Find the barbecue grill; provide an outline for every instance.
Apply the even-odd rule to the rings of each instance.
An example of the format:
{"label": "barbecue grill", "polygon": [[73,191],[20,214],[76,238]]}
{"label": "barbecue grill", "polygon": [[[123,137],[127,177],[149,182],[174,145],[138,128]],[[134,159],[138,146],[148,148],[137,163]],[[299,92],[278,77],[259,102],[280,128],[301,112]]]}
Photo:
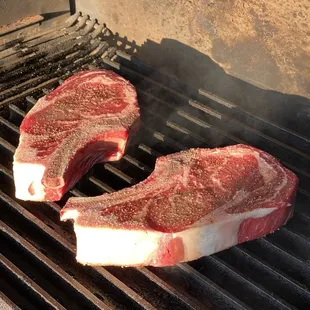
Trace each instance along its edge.
{"label": "barbecue grill", "polygon": [[[46,16],[25,20],[12,28],[8,27],[1,30],[4,38],[0,47],[0,153],[1,257],[1,309],[8,307],[26,309],[310,309],[310,177],[309,102],[297,96],[284,95],[257,88],[245,82],[235,83],[240,101],[236,101],[233,89],[229,93],[214,93],[214,87],[203,89],[147,64],[132,53],[138,48],[135,43],[112,32],[106,25],[79,12],[70,16],[67,21],[56,24],[52,21],[49,27],[37,26]],[[165,268],[153,268],[86,267],[75,263],[75,238],[71,223],[59,223],[59,212],[70,196],[93,196],[121,189],[143,180],[151,173],[157,157],[193,147],[213,147],[229,145],[238,143],[250,144],[274,155],[287,167],[296,173],[300,181],[296,201],[296,211],[289,223],[278,231],[264,238],[239,245],[211,256]],[[96,164],[60,202],[37,203],[21,201],[15,198],[12,170],[12,159],[19,140],[19,126],[24,116],[40,97],[48,93],[73,74],[81,70],[103,68],[115,71],[135,85],[141,109],[142,128],[132,140],[124,157],[119,162]],[[281,101],[281,105],[267,106],[266,98]],[[251,102],[257,102],[254,110]]]}

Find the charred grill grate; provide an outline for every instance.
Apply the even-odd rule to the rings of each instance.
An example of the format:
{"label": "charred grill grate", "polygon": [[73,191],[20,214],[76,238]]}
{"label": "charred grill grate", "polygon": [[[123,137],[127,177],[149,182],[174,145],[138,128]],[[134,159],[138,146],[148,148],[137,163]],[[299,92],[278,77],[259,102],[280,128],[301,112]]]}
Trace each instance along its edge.
{"label": "charred grill grate", "polygon": [[[310,171],[309,140],[306,136],[265,120],[243,110],[240,106],[217,97],[203,90],[196,91],[156,71],[134,58],[109,46],[106,34],[108,30],[85,17],[77,14],[69,18],[68,27],[30,38],[0,47],[0,96],[2,111],[0,118],[0,147],[1,157],[0,168],[1,188],[0,193],[1,215],[1,288],[5,299],[24,309],[107,309],[112,308],[125,309],[305,309],[310,306],[310,208]],[[141,268],[83,267],[75,262],[75,241],[71,223],[59,223],[59,211],[69,196],[96,195],[121,189],[145,179],[153,169],[156,157],[191,147],[213,147],[241,142],[254,145],[277,156],[283,163],[297,174],[300,180],[295,215],[288,225],[270,236],[240,245],[226,251],[189,263],[167,268]],[[94,67],[111,69],[131,81],[137,88],[142,115],[143,126],[138,135],[132,141],[125,155],[119,162],[96,165],[59,203],[31,203],[15,199],[12,172],[12,157],[18,143],[20,123],[27,112],[35,103],[37,99],[59,85],[63,80],[77,71]]]}

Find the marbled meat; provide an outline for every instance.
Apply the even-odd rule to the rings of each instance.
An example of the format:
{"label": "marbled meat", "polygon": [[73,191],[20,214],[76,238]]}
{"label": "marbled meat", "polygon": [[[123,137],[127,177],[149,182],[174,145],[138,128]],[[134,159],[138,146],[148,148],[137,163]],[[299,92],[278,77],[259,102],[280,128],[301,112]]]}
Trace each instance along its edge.
{"label": "marbled meat", "polygon": [[245,145],[235,145],[216,149],[192,149],[158,158],[153,173],[144,181],[134,186],[112,193],[90,198],[70,198],[61,212],[61,220],[74,219],[74,227],[77,239],[77,261],[87,265],[156,266],[166,266],[196,259],[228,248],[240,243],[262,237],[276,230],[287,222],[293,214],[295,193],[298,185],[298,180],[294,173],[285,168],[271,155],[261,150]]}
{"label": "marbled meat", "polygon": [[41,98],[29,112],[24,119],[20,127],[21,134],[18,147],[15,153],[13,167],[16,192],[16,197],[23,200],[44,201],[56,201],[61,199],[64,193],[72,187],[94,164],[100,162],[119,160],[123,156],[129,135],[137,131],[139,127],[139,110],[136,91],[132,84],[115,73],[107,70],[82,71],[69,78],[60,86],[49,94]]}

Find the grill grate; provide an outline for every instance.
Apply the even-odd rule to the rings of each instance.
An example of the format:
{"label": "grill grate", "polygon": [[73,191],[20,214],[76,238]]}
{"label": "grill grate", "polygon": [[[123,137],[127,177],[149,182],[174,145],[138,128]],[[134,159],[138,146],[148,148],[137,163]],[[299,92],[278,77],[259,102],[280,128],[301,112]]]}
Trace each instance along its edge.
{"label": "grill grate", "polygon": [[[8,299],[21,308],[34,309],[97,309],[304,309],[310,306],[310,208],[310,160],[309,151],[310,141],[305,132],[294,131],[250,113],[242,107],[202,90],[195,90],[154,70],[135,58],[108,45],[108,29],[77,13],[69,19],[67,26],[30,38],[0,47],[0,101],[2,116],[0,116],[0,175],[2,187],[0,191],[1,217],[1,254],[2,290]],[[71,223],[59,223],[59,211],[69,196],[91,196],[114,191],[136,183],[146,178],[152,171],[157,157],[192,147],[216,147],[240,142],[258,147],[276,156],[299,176],[300,182],[296,203],[296,212],[289,224],[274,234],[192,262],[165,268],[151,268],[83,267],[75,262],[75,239]],[[39,98],[57,86],[66,78],[79,70],[96,67],[110,69],[131,81],[137,88],[143,123],[140,132],[133,139],[124,157],[119,162],[96,165],[59,203],[38,203],[26,202],[15,199],[12,171],[12,157],[19,140],[19,126],[24,116]]]}

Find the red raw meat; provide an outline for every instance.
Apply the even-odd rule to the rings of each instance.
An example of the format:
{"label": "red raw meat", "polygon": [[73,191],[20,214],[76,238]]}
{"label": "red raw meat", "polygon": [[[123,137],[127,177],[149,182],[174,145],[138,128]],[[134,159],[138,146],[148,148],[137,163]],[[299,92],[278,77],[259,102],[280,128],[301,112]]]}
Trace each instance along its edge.
{"label": "red raw meat", "polygon": [[73,219],[77,242],[77,260],[83,264],[100,265],[140,266],[142,265],[165,266],[191,260],[223,250],[242,242],[259,238],[274,231],[287,222],[293,214],[295,193],[298,185],[298,180],[294,173],[283,167],[278,160],[263,151],[244,145],[236,145],[215,149],[194,149],[158,158],[154,172],[144,181],[132,187],[113,193],[91,198],[70,198],[61,213],[61,220]]}
{"label": "red raw meat", "polygon": [[106,70],[80,72],[69,78],[59,87],[46,96],[40,98],[36,104],[25,117],[20,127],[21,134],[19,144],[15,154],[13,167],[16,192],[16,197],[24,200],[47,201],[55,201],[61,199],[64,193],[74,185],[95,163],[118,160],[123,156],[129,134],[138,130],[139,124],[139,110],[135,88],[127,81],[113,72]]}

